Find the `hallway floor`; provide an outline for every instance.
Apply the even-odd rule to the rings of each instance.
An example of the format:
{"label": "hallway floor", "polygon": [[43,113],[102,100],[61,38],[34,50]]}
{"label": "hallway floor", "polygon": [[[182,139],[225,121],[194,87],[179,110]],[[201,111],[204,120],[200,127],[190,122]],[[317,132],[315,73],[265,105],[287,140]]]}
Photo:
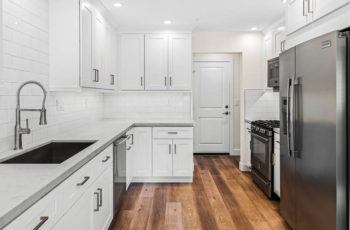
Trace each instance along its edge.
{"label": "hallway floor", "polygon": [[195,162],[194,180],[192,184],[132,184],[127,192],[126,199],[121,211],[114,221],[113,225],[110,229],[114,230],[121,229],[146,229],[153,230],[157,229],[161,230],[166,229],[206,229],[210,230],[219,229],[271,229],[276,230],[285,229],[289,229],[285,222],[279,213],[279,206],[278,202],[269,200],[258,188],[252,181],[249,173],[242,173],[238,168],[238,158],[230,156],[201,156],[194,156]]}

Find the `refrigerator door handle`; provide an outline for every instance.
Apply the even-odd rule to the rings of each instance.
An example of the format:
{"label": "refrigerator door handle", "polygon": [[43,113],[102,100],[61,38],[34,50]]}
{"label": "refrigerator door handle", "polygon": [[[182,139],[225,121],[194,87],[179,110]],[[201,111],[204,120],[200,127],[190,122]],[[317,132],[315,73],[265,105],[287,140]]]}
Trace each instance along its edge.
{"label": "refrigerator door handle", "polygon": [[290,134],[290,102],[290,96],[292,82],[292,78],[288,78],[287,96],[287,117],[286,121],[287,135],[287,147],[289,156],[292,157],[291,152]]}

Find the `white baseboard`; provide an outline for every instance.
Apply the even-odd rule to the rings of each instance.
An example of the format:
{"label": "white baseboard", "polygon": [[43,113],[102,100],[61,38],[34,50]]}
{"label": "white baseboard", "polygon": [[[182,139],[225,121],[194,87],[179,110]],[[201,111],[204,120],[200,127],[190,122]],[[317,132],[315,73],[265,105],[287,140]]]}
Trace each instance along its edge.
{"label": "white baseboard", "polygon": [[239,163],[239,167],[240,171],[246,172],[250,172],[251,170],[250,165],[247,164],[240,161]]}
{"label": "white baseboard", "polygon": [[240,156],[240,149],[233,149],[231,153],[230,154],[230,155],[235,156]]}
{"label": "white baseboard", "polygon": [[132,181],[134,183],[192,183],[193,181],[193,177],[134,177]]}

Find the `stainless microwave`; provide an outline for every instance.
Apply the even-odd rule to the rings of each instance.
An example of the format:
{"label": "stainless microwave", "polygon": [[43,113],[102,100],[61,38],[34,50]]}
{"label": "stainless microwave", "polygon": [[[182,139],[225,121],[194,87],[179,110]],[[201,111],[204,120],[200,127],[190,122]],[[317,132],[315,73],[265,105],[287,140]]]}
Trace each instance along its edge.
{"label": "stainless microwave", "polygon": [[268,76],[267,83],[268,87],[279,88],[279,57],[272,59],[268,61]]}

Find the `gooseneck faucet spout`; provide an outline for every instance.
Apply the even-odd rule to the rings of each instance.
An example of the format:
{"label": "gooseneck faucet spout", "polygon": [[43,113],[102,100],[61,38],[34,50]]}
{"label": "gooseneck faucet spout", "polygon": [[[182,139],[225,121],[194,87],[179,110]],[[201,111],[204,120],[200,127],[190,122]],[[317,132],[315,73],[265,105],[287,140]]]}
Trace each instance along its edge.
{"label": "gooseneck faucet spout", "polygon": [[[26,127],[24,128],[21,127],[21,112],[23,111],[36,112],[40,112],[40,116],[39,125],[46,125],[47,123],[46,114],[46,110],[45,105],[47,92],[46,91],[42,84],[36,81],[28,81],[24,83],[18,88],[17,95],[16,117],[15,131],[14,140],[14,150],[21,149],[23,148],[22,141],[22,135],[25,134],[30,134],[31,130],[29,128],[29,121],[30,120],[26,119]],[[29,109],[21,108],[20,105],[20,98],[21,90],[22,90],[24,86],[29,85],[29,84],[33,84],[38,86],[42,89],[43,93],[42,107],[39,109]]]}

